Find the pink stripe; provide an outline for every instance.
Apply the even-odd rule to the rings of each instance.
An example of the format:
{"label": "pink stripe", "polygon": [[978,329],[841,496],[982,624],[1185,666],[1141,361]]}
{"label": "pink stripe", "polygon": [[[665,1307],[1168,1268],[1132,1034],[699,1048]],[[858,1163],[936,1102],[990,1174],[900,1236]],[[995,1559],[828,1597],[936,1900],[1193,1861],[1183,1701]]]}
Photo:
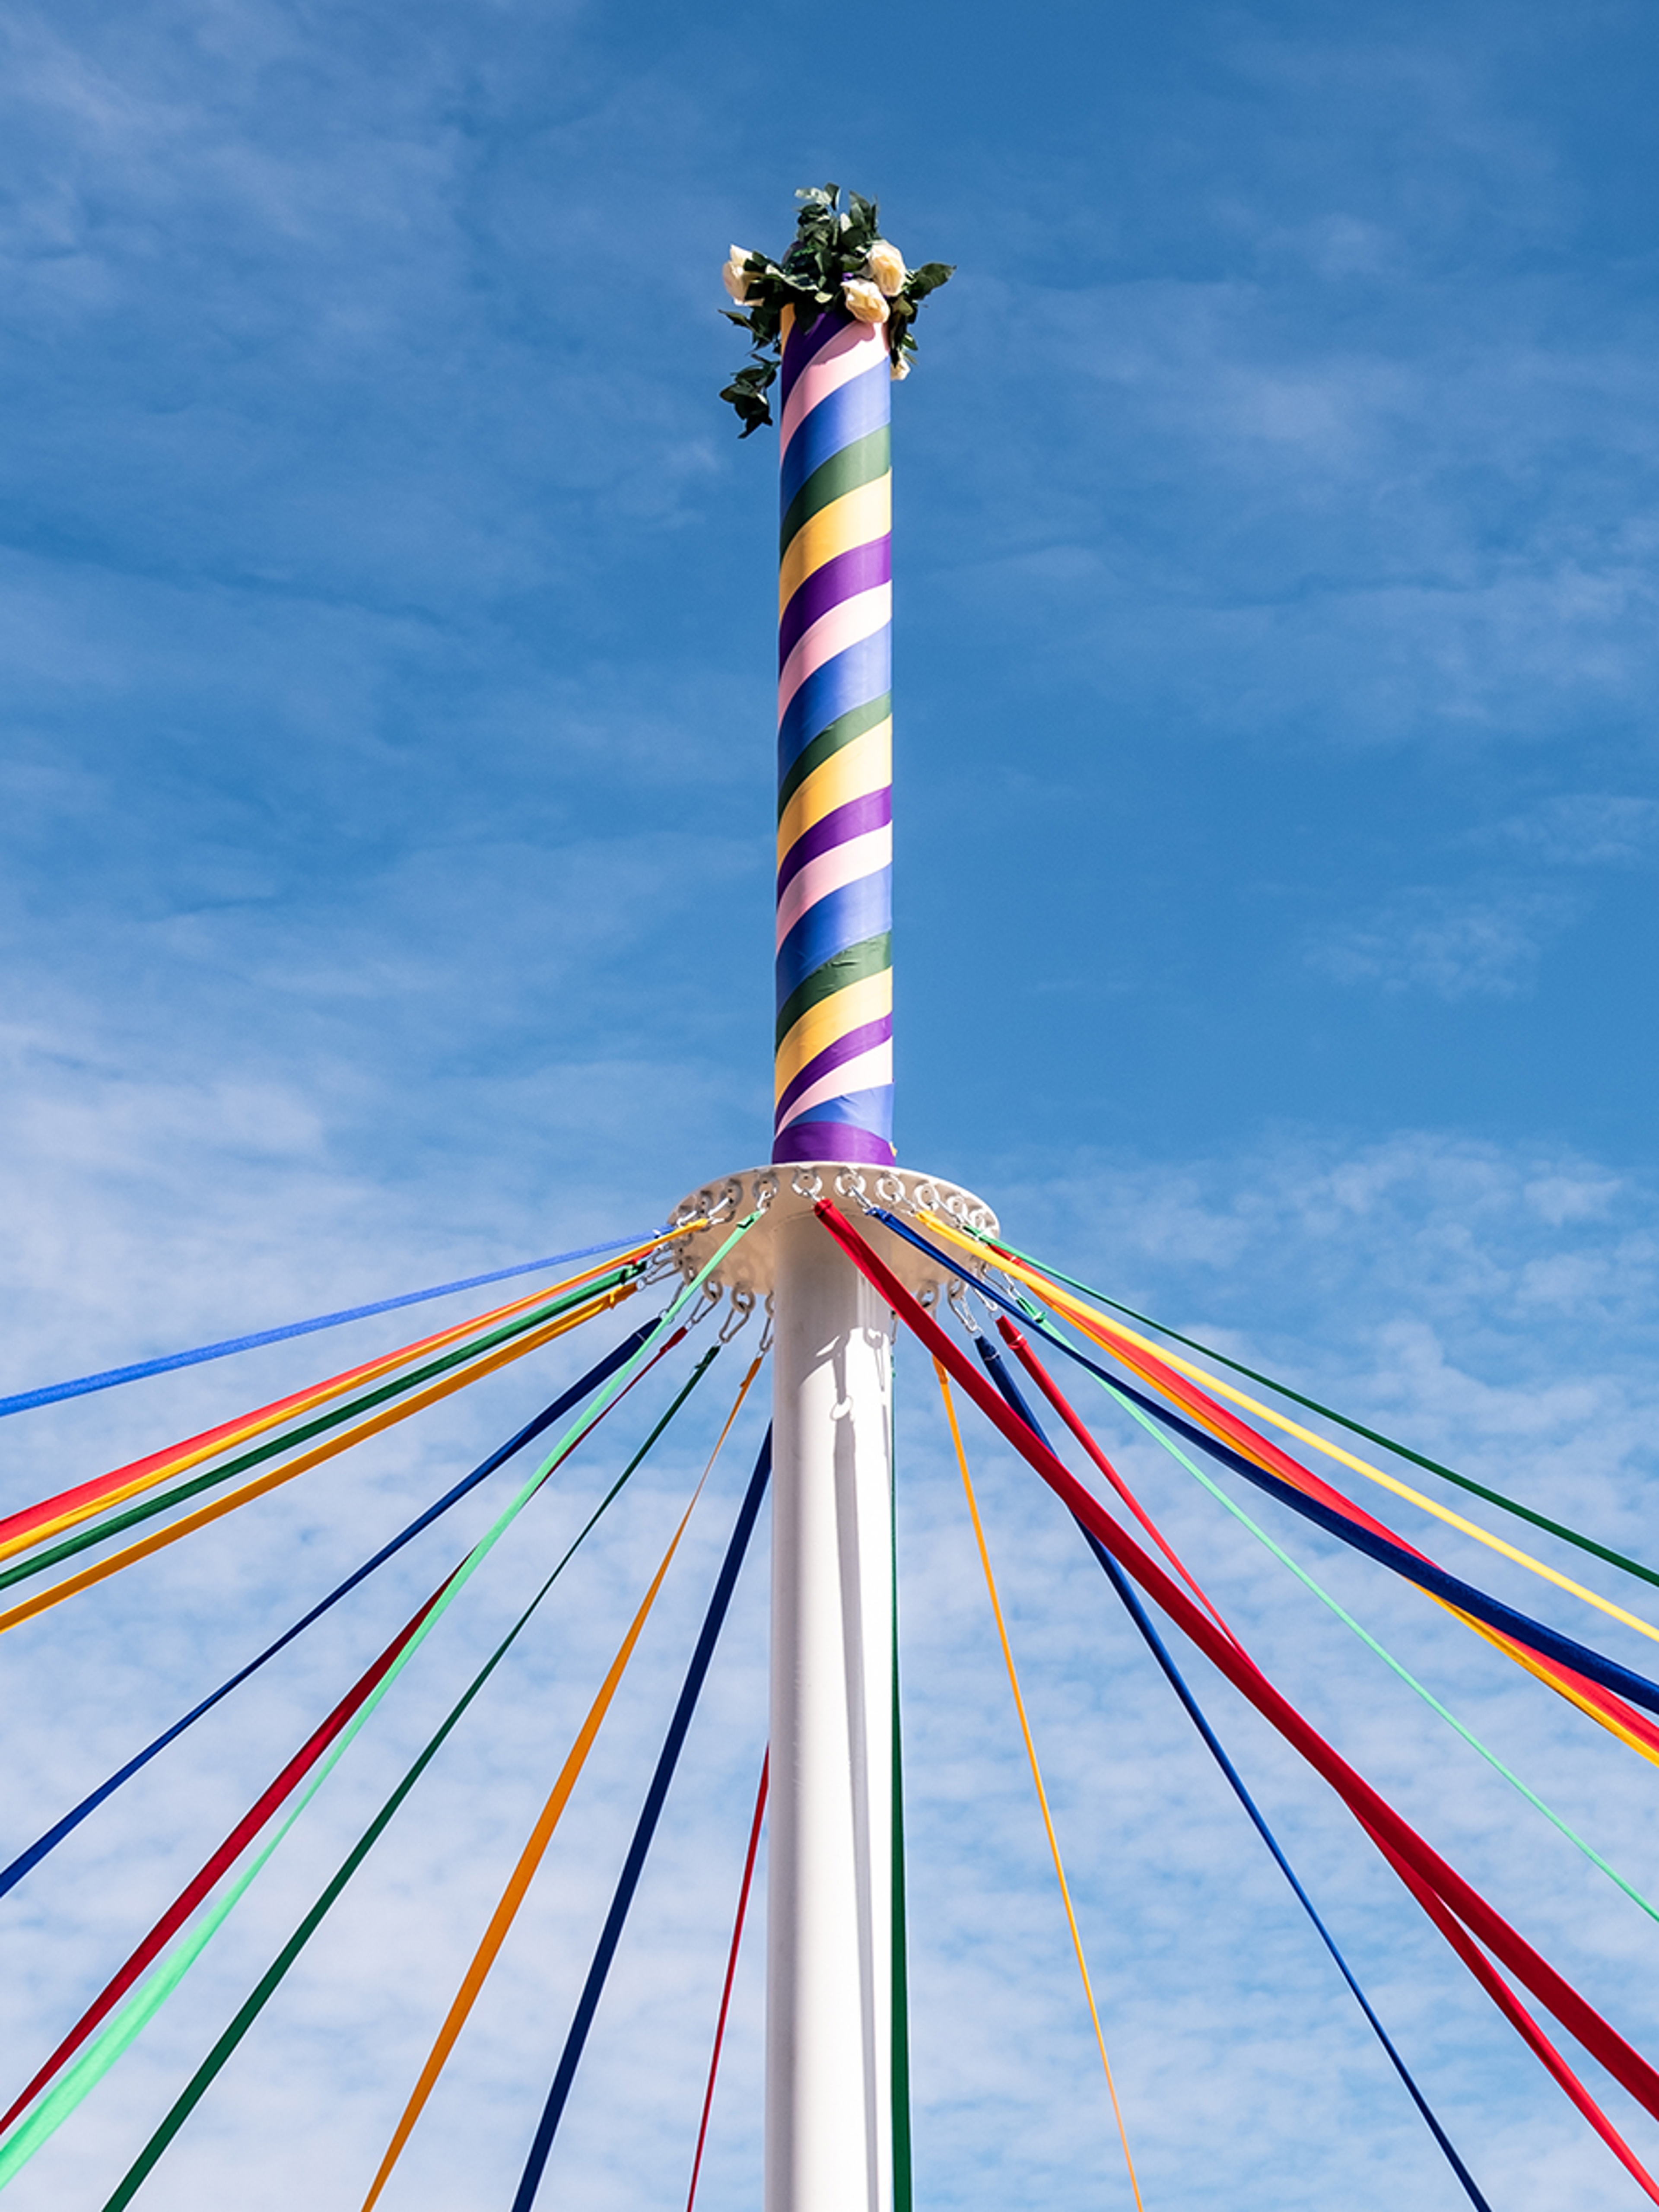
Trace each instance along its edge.
{"label": "pink stripe", "polygon": [[[780,459],[805,416],[824,398],[860,374],[889,373],[884,325],[852,323],[816,356],[795,383],[784,406],[780,421]],[[869,349],[872,346],[879,349],[872,360]]]}
{"label": "pink stripe", "polygon": [[891,586],[889,582],[858,594],[833,607],[810,626],[792,650],[780,676],[777,709],[780,721],[800,684],[826,662],[843,650],[873,635],[891,621]]}
{"label": "pink stripe", "polygon": [[787,934],[805,912],[827,895],[891,865],[892,836],[890,824],[853,838],[805,864],[789,882],[777,904],[776,945],[781,946]]}
{"label": "pink stripe", "polygon": [[778,1124],[780,1132],[827,1098],[840,1097],[853,1091],[873,1089],[893,1082],[892,1047],[890,1040],[841,1065],[805,1091]]}

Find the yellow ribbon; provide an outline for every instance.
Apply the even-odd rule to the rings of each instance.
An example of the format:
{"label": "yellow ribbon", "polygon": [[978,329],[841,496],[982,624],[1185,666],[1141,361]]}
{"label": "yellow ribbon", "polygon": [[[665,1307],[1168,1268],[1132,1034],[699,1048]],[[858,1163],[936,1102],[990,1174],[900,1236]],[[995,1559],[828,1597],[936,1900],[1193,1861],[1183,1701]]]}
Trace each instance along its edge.
{"label": "yellow ribbon", "polygon": [[1144,2209],[1084,1948],[1024,1701],[945,1370],[937,1358],[933,1362],[942,1395],[1010,1684],[1050,1851],[1136,2206]]}
{"label": "yellow ribbon", "polygon": [[[1151,1354],[1183,1376],[1380,1486],[1652,1641],[1659,1644],[1659,1628],[1584,1587],[1557,1570],[1291,1419],[1262,1404],[1184,1358],[1103,1316],[1032,1268],[1000,1251],[994,1256],[997,1268],[1023,1281],[1084,1328],[1115,1349],[1127,1343]],[[988,1248],[968,1238],[938,1217],[924,1211],[919,1215],[932,1231],[984,1260]]]}

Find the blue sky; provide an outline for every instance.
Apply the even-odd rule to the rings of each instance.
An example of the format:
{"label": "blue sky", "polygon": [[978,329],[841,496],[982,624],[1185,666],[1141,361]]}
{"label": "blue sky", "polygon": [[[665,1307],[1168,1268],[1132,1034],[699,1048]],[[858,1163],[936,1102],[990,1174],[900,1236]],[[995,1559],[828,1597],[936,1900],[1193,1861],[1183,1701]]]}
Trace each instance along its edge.
{"label": "blue sky", "polygon": [[[652,1223],[707,1176],[759,1158],[769,1109],[772,479],[764,438],[739,446],[717,387],[740,357],[717,267],[731,242],[776,246],[797,185],[830,178],[878,193],[911,258],[959,264],[928,307],[917,375],[896,397],[897,1134],[902,1156],[981,1188],[1027,1245],[1547,1504],[1652,1551],[1659,36],[1636,7],[893,7],[876,17],[612,5],[9,7],[0,19],[3,1387],[19,1385]],[[1454,2202],[1235,1822],[1012,1470],[984,1450],[1041,1718],[1155,2184],[1150,2203]],[[920,2154],[929,2202],[963,2209],[1112,2196],[1109,2150],[946,1465],[918,1381],[908,1411],[917,1848],[939,1911],[918,1934]],[[228,2079],[156,2204],[203,2202],[279,2137],[299,2162],[238,2184],[290,2202],[296,2175],[375,2156],[423,2026],[538,1797],[546,1741],[498,1707],[478,1771],[504,1793],[436,1791],[428,1837],[456,1838],[439,1971],[406,1998],[420,1839],[259,2064]],[[270,1511],[258,1571],[158,1569],[144,1592],[5,1654],[42,1818],[284,1606],[523,1415],[505,1388],[369,1478]],[[1168,1494],[1240,1618],[1638,2042],[1655,2035],[1649,1931],[1512,1829],[1462,1765],[1205,1509]],[[1525,2208],[1633,2201],[1343,1833],[1340,1818],[1235,1716],[1230,1724],[1496,2197]],[[676,2185],[750,1745],[689,1776],[684,1897],[643,1900],[672,2004],[639,2008],[661,2111],[596,2050],[571,2185],[617,2204]],[[52,1963],[89,1973],[246,1782],[257,1786],[358,1644],[295,1668],[245,1739],[181,1759],[31,1922],[15,1985],[26,2049],[55,2015]],[[1349,1595],[1455,1687],[1639,1883],[1643,1776],[1358,1578]],[[0,1435],[9,1502],[321,1370],[313,1350],[216,1370]],[[88,2191],[118,2171],[307,1895],[303,1875],[161,2053],[130,2069],[20,2185],[20,2203]],[[475,2058],[507,2185],[561,2017],[531,1957]],[[697,1601],[690,1580],[612,1771],[596,1778],[594,1864],[624,1830]],[[567,1616],[586,1663],[657,1539],[644,1513]],[[751,2201],[756,1990],[710,2206]],[[400,2203],[446,2205],[471,2167],[465,2111],[434,2108],[428,2165],[411,2156]],[[574,1856],[537,1941],[574,1961],[599,1893]],[[396,2047],[335,2096],[337,2054],[380,2023]],[[758,1583],[727,1692],[752,1720]],[[531,1677],[557,1700],[584,1693],[544,1650]],[[96,1942],[83,1881],[121,1905]]]}

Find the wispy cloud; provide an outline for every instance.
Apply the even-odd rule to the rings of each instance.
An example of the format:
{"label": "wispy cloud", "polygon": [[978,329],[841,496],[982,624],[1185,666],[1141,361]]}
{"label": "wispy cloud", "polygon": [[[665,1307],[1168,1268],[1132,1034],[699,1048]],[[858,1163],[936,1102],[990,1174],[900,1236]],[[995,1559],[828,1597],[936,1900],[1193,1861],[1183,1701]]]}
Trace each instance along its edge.
{"label": "wispy cloud", "polygon": [[1471,997],[1510,998],[1528,991],[1546,945],[1573,919],[1574,906],[1565,898],[1543,892],[1484,898],[1426,890],[1407,893],[1367,921],[1337,933],[1308,950],[1309,965],[1343,985],[1373,985],[1392,994],[1420,990],[1450,1002]]}

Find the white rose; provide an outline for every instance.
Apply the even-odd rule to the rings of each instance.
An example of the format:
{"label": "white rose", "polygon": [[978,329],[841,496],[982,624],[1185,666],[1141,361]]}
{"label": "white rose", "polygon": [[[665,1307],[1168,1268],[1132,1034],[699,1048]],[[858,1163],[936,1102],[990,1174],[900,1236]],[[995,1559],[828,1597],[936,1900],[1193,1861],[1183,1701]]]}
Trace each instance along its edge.
{"label": "white rose", "polygon": [[878,239],[871,248],[866,260],[866,273],[889,299],[897,295],[905,282],[908,273],[902,254],[891,242]]}
{"label": "white rose", "polygon": [[845,304],[848,311],[857,320],[868,325],[878,325],[887,321],[889,312],[887,300],[877,284],[865,278],[842,278],[842,289]]}
{"label": "white rose", "polygon": [[727,261],[722,267],[722,279],[728,294],[736,304],[742,305],[747,302],[751,278],[744,265],[751,257],[750,251],[734,245],[731,246]]}
{"label": "white rose", "polygon": [[893,353],[890,366],[890,380],[897,381],[905,380],[911,372],[912,364],[907,354],[902,350]]}

